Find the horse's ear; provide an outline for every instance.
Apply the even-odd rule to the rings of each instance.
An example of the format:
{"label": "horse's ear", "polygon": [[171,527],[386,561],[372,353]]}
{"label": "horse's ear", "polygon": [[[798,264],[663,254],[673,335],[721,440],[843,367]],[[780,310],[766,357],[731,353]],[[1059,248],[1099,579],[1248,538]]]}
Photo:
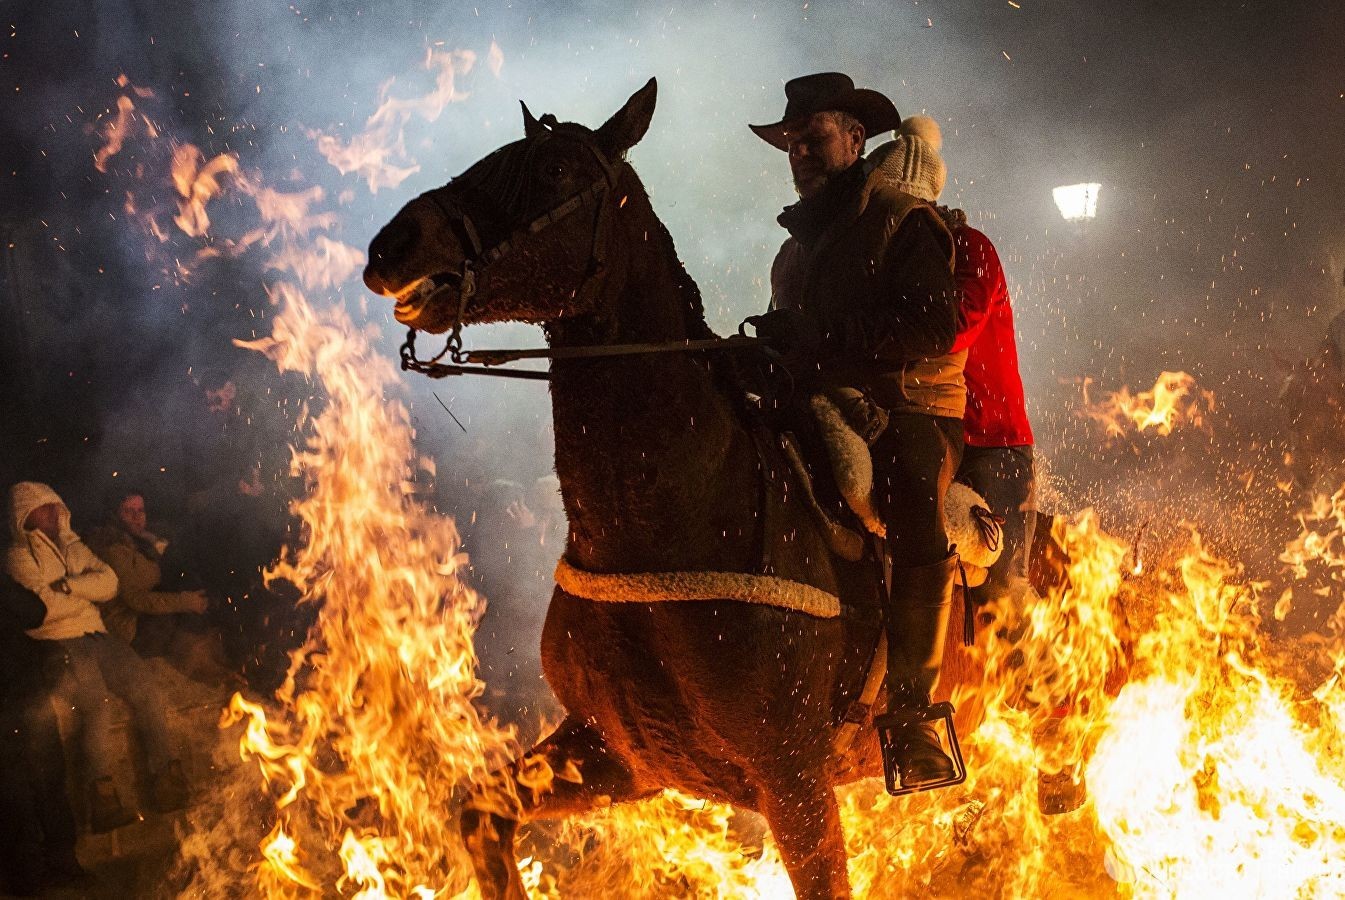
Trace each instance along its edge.
{"label": "horse's ear", "polygon": [[532,115],[525,102],[520,101],[524,120],[525,132],[525,137],[532,138],[548,130]]}
{"label": "horse's ear", "polygon": [[596,134],[599,145],[611,159],[619,158],[640,141],[647,131],[655,108],[657,88],[656,79],[652,78],[629,98],[625,105],[597,130]]}

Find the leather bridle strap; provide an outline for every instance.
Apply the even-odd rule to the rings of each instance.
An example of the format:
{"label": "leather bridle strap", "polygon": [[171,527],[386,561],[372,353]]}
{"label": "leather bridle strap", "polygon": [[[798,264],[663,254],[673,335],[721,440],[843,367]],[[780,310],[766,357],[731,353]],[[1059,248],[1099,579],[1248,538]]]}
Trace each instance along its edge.
{"label": "leather bridle strap", "polygon": [[[461,348],[461,331],[468,306],[478,294],[482,272],[515,250],[522,238],[536,235],[581,209],[596,205],[589,256],[584,280],[576,292],[576,298],[586,301],[597,289],[604,273],[605,225],[610,204],[606,203],[607,195],[616,185],[619,173],[593,141],[583,140],[602,170],[603,176],[489,248],[483,248],[479,230],[466,210],[443,190],[433,191],[423,195],[440,209],[466,248],[470,248],[457,272],[447,271],[428,276],[425,290],[430,297],[446,288],[456,288],[459,296],[458,306],[444,349],[427,362],[415,357],[414,345],[415,329],[411,328],[400,352],[403,369],[432,374],[426,367],[436,365],[447,354],[459,370],[466,361]],[[549,130],[534,139],[540,141],[548,139],[554,132]]]}

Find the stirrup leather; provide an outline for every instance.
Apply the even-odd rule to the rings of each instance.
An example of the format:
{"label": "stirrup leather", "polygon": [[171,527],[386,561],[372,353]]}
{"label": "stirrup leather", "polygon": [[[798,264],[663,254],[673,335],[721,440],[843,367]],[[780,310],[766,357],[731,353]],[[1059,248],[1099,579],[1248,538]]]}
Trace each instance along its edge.
{"label": "stirrup leather", "polygon": [[[882,755],[886,790],[890,795],[899,796],[953,786],[965,782],[967,773],[953,721],[954,708],[951,702],[944,701],[919,708],[900,709],[875,718],[874,725],[878,731]],[[907,787],[902,785],[898,759],[902,742],[900,736],[907,727],[934,721],[943,721],[947,733],[949,754],[955,770],[951,776]]]}

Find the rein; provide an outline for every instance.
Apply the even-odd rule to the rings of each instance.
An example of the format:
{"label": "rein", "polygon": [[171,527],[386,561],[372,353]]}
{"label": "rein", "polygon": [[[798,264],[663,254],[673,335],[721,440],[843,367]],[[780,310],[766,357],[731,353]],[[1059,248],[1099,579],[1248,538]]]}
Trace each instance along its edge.
{"label": "rein", "polygon": [[545,359],[552,360],[605,358],[675,352],[730,351],[765,346],[765,342],[756,338],[737,336],[709,339],[646,343],[591,345],[551,348],[497,349],[453,351],[453,364],[438,363],[444,352],[430,360],[420,360],[415,357],[415,329],[410,329],[401,350],[402,369],[418,372],[432,378],[471,374],[534,380],[549,380],[550,372],[535,370],[494,368],[509,363],[527,359]]}

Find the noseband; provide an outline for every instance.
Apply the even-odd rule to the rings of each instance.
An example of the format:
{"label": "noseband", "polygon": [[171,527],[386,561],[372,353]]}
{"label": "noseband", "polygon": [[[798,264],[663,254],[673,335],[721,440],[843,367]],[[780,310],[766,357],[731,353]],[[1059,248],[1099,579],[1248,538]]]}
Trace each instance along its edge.
{"label": "noseband", "polygon": [[[427,278],[428,285],[421,289],[427,300],[447,289],[456,288],[460,298],[445,348],[429,360],[419,360],[415,353],[416,328],[411,328],[399,352],[402,369],[437,377],[447,373],[439,362],[446,354],[458,366],[467,360],[463,353],[461,334],[468,306],[479,293],[483,276],[489,268],[510,254],[524,238],[536,235],[580,210],[596,208],[591,235],[590,251],[584,280],[574,295],[583,304],[592,299],[600,288],[605,269],[606,222],[611,208],[605,197],[616,186],[618,171],[593,140],[576,135],[569,135],[581,141],[598,163],[603,174],[591,184],[492,246],[485,248],[480,239],[480,231],[465,208],[442,189],[425,193],[424,197],[435,203],[456,233],[467,252],[458,270],[441,272]],[[532,138],[535,146],[552,138],[557,120],[547,113],[538,121],[546,130]]]}

